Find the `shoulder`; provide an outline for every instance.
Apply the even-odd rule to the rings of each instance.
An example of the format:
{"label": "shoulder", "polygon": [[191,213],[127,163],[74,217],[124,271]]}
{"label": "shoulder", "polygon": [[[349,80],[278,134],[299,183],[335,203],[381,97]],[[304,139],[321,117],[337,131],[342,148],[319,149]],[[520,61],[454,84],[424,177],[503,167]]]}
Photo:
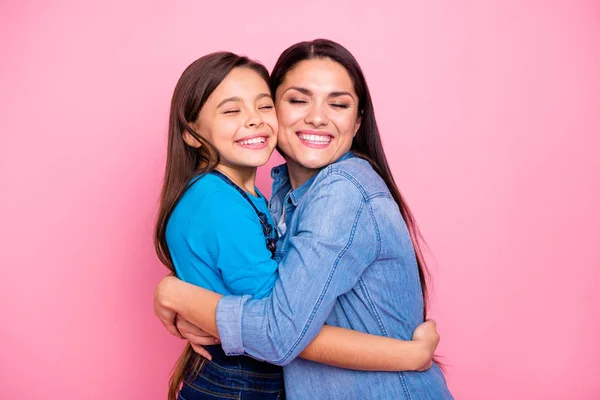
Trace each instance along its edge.
{"label": "shoulder", "polygon": [[349,239],[354,245],[371,247],[378,250],[378,245],[373,241],[378,241],[377,224],[371,201],[385,186],[373,185],[371,181],[380,178],[366,161],[348,158],[335,163],[321,170],[299,205],[299,231],[310,232],[313,236],[330,243],[349,243]]}
{"label": "shoulder", "polygon": [[252,213],[253,209],[241,195],[238,191],[230,186],[221,179],[211,174],[209,174],[194,179],[188,186],[175,208],[174,213],[192,223],[196,223],[198,219],[202,221],[228,222],[247,213]]}
{"label": "shoulder", "polygon": [[215,175],[207,174],[191,181],[180,200],[180,204],[187,204],[196,208],[200,205],[207,207],[211,207],[222,208],[230,203],[240,203],[240,200],[244,201],[243,197],[232,187]]}
{"label": "shoulder", "polygon": [[206,174],[192,179],[182,197],[181,200],[185,200],[189,201],[193,199],[197,201],[209,198],[215,193],[219,193],[225,197],[228,197],[229,192],[235,192],[223,180],[211,174]]}
{"label": "shoulder", "polygon": [[342,190],[349,195],[360,196],[365,202],[374,197],[385,196],[390,196],[389,190],[383,180],[373,168],[368,161],[362,159],[356,156],[352,156],[334,163],[323,169],[315,181],[315,188],[320,187],[326,190]]}

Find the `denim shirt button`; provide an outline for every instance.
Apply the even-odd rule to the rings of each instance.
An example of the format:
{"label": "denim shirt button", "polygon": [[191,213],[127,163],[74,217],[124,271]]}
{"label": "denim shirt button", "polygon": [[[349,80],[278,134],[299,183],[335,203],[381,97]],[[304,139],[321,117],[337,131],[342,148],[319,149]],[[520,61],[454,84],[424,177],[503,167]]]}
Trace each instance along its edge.
{"label": "denim shirt button", "polygon": [[292,205],[290,204],[292,204],[292,199],[290,198],[288,198],[288,202],[287,200],[288,204]]}

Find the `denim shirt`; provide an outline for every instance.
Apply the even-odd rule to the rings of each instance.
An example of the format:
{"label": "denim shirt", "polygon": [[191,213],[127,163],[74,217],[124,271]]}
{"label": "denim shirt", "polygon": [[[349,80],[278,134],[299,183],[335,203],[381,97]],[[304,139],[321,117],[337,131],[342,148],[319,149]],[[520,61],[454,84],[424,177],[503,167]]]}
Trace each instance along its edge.
{"label": "denim shirt", "polygon": [[279,262],[279,277],[270,295],[263,299],[254,299],[249,296],[225,296],[219,302],[217,309],[217,323],[223,349],[229,355],[245,354],[284,367],[286,394],[289,399],[452,399],[441,370],[436,364],[426,372],[372,372],[343,369],[298,358],[303,349],[317,336],[324,324],[410,341],[414,328],[423,321],[423,304],[417,264],[410,236],[397,205],[384,182],[366,161],[348,153],[296,189],[292,190],[286,166],[273,168],[273,191],[270,208],[276,225],[285,209],[285,232],[279,239],[276,258]]}

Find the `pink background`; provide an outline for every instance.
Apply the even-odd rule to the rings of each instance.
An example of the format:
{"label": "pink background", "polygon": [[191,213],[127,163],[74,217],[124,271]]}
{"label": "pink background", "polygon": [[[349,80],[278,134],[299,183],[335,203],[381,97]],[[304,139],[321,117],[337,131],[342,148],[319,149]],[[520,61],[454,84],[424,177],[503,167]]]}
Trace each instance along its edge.
{"label": "pink background", "polygon": [[[165,399],[168,373],[183,344],[161,328],[151,309],[153,289],[166,270],[155,258],[151,234],[163,170],[169,100],[176,81],[186,65],[207,52],[226,49],[251,55],[271,68],[282,49],[298,41],[327,36],[346,45],[361,62],[371,87],[387,152],[400,187],[408,198],[433,253],[434,298],[433,311],[443,338],[439,349],[447,365],[448,382],[457,399],[600,399],[600,291],[596,289],[600,276],[600,4],[596,1],[367,1],[310,1],[288,3],[272,0],[258,2],[140,1],[87,2],[56,0],[52,2],[4,1],[0,4],[0,247],[0,308],[0,399]],[[260,188],[268,189],[267,169],[260,171]]]}

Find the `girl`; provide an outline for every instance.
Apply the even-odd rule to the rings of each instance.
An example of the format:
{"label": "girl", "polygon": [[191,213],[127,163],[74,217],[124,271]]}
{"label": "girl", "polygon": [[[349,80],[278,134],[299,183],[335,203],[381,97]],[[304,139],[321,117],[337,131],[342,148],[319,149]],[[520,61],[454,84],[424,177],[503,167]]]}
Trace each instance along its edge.
{"label": "girl", "polygon": [[[203,57],[191,64],[183,73],[174,91],[170,110],[169,137],[166,171],[162,192],[155,240],[158,257],[184,281],[226,295],[250,295],[258,299],[269,294],[278,277],[277,263],[274,259],[277,234],[265,198],[255,186],[256,168],[266,163],[275,147],[278,124],[268,84],[268,73],[262,65],[231,53],[219,52]],[[220,345],[207,346],[207,357],[200,357],[188,345],[175,367],[170,383],[169,399],[175,399],[181,383],[180,399],[237,398],[243,394],[245,399],[284,398],[282,368],[242,355],[226,356]],[[311,360],[349,368],[415,370],[428,365],[437,344],[435,326],[425,325],[414,335],[422,339],[409,342],[374,336],[335,327],[324,327],[323,332],[300,356]],[[339,348],[342,341],[349,343],[345,348]],[[298,294],[306,288],[297,286]]]}

